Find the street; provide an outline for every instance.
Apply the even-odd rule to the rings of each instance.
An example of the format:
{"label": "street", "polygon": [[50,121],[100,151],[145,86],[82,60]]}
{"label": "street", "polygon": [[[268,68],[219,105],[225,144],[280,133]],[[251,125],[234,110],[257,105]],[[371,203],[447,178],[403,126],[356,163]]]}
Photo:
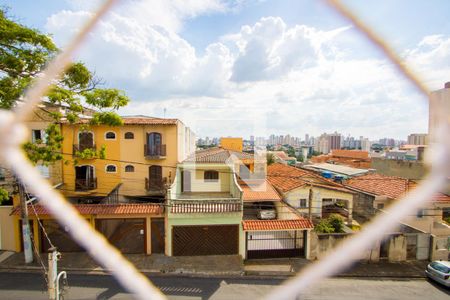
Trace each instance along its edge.
{"label": "street", "polygon": [[[449,299],[450,291],[425,280],[381,280],[336,278],[324,281],[301,297],[299,299],[363,299],[367,300],[374,299]],[[223,278],[197,278],[177,276],[152,276],[151,279],[169,299],[259,299],[266,295],[273,286],[280,284],[282,280],[237,278],[231,279]],[[122,289],[110,275],[85,275],[69,274],[68,282],[69,286],[63,299],[131,299],[131,296]],[[44,281],[41,273],[15,273],[0,272],[0,299],[48,299],[44,286]]]}

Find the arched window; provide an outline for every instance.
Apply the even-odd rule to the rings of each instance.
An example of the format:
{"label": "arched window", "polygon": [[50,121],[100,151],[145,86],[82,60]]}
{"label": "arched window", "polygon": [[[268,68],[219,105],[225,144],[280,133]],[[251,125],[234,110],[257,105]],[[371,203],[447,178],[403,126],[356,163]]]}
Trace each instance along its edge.
{"label": "arched window", "polygon": [[125,172],[134,172],[135,170],[134,166],[132,165],[128,165],[126,166],[125,167]]}
{"label": "arched window", "polygon": [[105,139],[112,140],[114,140],[116,138],[116,134],[113,132],[106,132],[105,137]]}
{"label": "arched window", "polygon": [[134,133],[132,132],[127,132],[124,134],[124,138],[127,139],[134,139]]}
{"label": "arched window", "polygon": [[106,168],[106,172],[111,173],[115,173],[117,168],[116,167],[115,165],[107,165]]}
{"label": "arched window", "polygon": [[218,181],[219,177],[219,175],[218,171],[213,170],[209,170],[204,172],[204,180],[207,181]]}

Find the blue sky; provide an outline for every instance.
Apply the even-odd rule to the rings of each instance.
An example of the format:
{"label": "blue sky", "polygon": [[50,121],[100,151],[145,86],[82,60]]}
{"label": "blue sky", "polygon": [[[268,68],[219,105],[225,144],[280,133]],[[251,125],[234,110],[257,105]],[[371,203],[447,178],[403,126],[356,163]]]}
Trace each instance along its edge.
{"label": "blue sky", "polygon": [[[166,116],[180,118],[202,136],[288,134],[302,136],[306,133],[317,135],[323,132],[337,131],[345,135],[366,136],[372,139],[391,137],[404,139],[411,132],[427,132],[427,103],[408,82],[401,78],[389,62],[354,30],[348,23],[320,1],[308,0],[293,1],[245,0],[153,1],[123,0],[98,27],[75,58],[84,62],[110,85],[124,90],[134,100],[122,113],[162,116],[165,108]],[[410,64],[431,90],[439,89],[449,80],[450,68],[450,1],[391,0],[365,1],[348,0],[346,4],[390,43],[406,62]],[[1,5],[10,7],[10,14],[23,23],[51,34],[58,46],[63,47],[88,17],[99,1],[79,0],[52,1],[0,0]]]}

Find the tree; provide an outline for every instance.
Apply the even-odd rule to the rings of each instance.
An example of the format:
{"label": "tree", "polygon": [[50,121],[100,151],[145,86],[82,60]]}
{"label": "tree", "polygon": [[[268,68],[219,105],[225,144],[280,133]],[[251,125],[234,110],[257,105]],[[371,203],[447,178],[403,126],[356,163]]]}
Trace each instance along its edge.
{"label": "tree", "polygon": [[315,231],[319,233],[340,233],[344,232],[344,220],[340,215],[336,214],[330,214],[329,218],[323,219],[315,226]]}
{"label": "tree", "polygon": [[[41,33],[37,30],[22,25],[8,17],[6,9],[0,9],[0,108],[10,109],[15,106],[26,88],[32,84],[44,69],[49,60],[56,56],[59,50],[50,37]],[[101,124],[113,126],[121,125],[122,121],[115,111],[119,108],[128,104],[129,99],[124,92],[116,89],[102,89],[97,87],[103,82],[98,78],[81,62],[74,62],[50,88],[46,98],[49,103],[64,107],[66,111],[65,116],[68,122],[75,123],[86,107],[91,108],[95,111],[90,124],[96,125]],[[63,138],[57,125],[53,124],[46,129],[46,138],[40,145],[27,143],[24,147],[30,159],[35,163],[39,161],[50,163],[62,159],[60,152]],[[50,112],[51,117],[58,123],[63,117],[60,113]]]}
{"label": "tree", "polygon": [[333,227],[327,219],[322,219],[315,227],[315,231],[319,233],[334,233],[335,231],[334,227]]}
{"label": "tree", "polygon": [[271,164],[275,163],[275,158],[273,153],[267,153],[266,157],[267,165],[271,165]]}
{"label": "tree", "polygon": [[0,205],[4,204],[3,203],[8,201],[9,200],[9,196],[8,192],[4,189],[0,187]]}
{"label": "tree", "polygon": [[334,232],[339,233],[345,232],[344,231],[344,221],[343,217],[337,214],[329,214],[331,215],[327,218],[330,224],[334,229]]}

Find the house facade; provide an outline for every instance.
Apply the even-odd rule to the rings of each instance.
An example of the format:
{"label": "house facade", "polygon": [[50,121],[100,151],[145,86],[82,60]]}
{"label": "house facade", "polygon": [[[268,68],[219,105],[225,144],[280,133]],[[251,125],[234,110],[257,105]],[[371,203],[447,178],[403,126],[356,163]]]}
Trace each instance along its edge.
{"label": "house facade", "polygon": [[[195,135],[180,120],[145,117],[140,117],[123,117],[123,125],[115,127],[107,126],[90,126],[86,128],[85,124],[62,124],[62,132],[65,138],[63,144],[63,151],[64,159],[70,163],[63,164],[64,183],[65,187],[64,192],[66,196],[74,198],[87,196],[100,198],[105,197],[115,190],[119,191],[119,198],[121,202],[126,202],[131,198],[145,198],[164,201],[166,189],[173,181],[177,163],[183,161],[194,149]],[[105,158],[79,156],[77,154],[86,149],[90,149],[99,152],[104,148]]]}
{"label": "house facade", "polygon": [[175,180],[168,191],[166,217],[166,256],[218,255],[245,255],[245,245],[241,222],[243,213],[242,192],[238,182],[240,166],[244,165],[244,160],[248,164],[252,164],[250,160],[253,156],[240,152],[224,149],[219,147],[198,151],[177,166]]}
{"label": "house facade", "polygon": [[346,188],[342,185],[322,177],[311,171],[288,166],[283,164],[276,163],[269,166],[267,176],[268,180],[277,190],[281,194],[284,201],[304,216],[318,218],[326,217],[330,213],[338,213],[342,215],[347,219],[347,223],[352,224],[353,200],[354,192]]}

